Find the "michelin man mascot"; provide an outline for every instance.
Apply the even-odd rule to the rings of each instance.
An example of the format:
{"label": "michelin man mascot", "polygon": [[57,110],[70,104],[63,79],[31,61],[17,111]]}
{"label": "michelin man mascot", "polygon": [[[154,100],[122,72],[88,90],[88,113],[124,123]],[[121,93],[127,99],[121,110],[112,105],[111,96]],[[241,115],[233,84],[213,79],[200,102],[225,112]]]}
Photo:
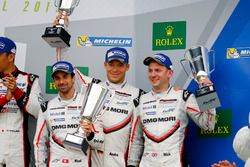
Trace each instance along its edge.
{"label": "michelin man mascot", "polygon": [[233,147],[235,152],[236,152],[238,157],[244,161],[245,161],[245,167],[250,167],[250,112],[249,114],[249,122],[248,126],[245,126],[240,129],[235,136],[233,143]]}

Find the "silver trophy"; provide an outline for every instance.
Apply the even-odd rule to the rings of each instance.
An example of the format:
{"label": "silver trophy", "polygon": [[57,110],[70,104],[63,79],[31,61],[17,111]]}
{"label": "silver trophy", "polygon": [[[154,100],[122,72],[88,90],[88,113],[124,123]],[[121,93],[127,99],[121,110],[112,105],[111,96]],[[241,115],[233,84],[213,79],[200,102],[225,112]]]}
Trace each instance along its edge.
{"label": "silver trophy", "polygon": [[80,0],[55,0],[55,5],[57,8],[58,13],[61,14],[61,18],[59,20],[59,24],[55,26],[51,27],[46,27],[46,29],[44,35],[42,35],[42,37],[51,47],[62,48],[69,47],[70,45],[70,40],[71,36],[65,29],[68,25],[68,23],[65,23],[65,16],[70,16],[75,8],[79,3]]}
{"label": "silver trophy", "polygon": [[[84,97],[81,109],[81,114],[80,116],[82,121],[87,121],[94,122],[98,117],[98,116],[102,115],[103,108],[106,101],[109,90],[102,86],[98,84],[94,83],[89,83],[88,86],[87,91]],[[64,146],[69,149],[79,150],[84,152],[86,155],[86,152],[88,148],[88,144],[86,140],[86,136],[83,130],[82,130],[80,126],[77,131],[73,134],[68,133],[65,138],[63,142]]]}
{"label": "silver trophy", "polygon": [[[214,53],[211,51],[209,53],[208,49],[202,46],[196,46],[191,48],[186,51],[184,57],[186,58],[181,60],[181,63],[187,75],[189,75],[185,67],[184,62],[187,61],[193,75],[192,79],[193,79],[197,82],[205,78],[209,78],[209,75],[216,69],[210,67],[209,56],[209,55],[213,55],[214,56]],[[214,86],[210,86],[202,85],[201,88],[197,89],[196,92],[197,100],[199,107],[201,111],[205,111],[209,109],[215,108],[220,106],[220,102]],[[209,54],[212,53],[213,53],[213,54]]]}

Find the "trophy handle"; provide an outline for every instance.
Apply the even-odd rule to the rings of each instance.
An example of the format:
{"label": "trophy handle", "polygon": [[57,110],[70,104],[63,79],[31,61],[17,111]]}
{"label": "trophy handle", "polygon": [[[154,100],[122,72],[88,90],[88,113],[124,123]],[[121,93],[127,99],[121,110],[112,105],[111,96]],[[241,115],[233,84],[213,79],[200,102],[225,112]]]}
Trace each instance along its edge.
{"label": "trophy handle", "polygon": [[80,1],[81,0],[77,0],[76,5],[77,7],[79,5]]}
{"label": "trophy handle", "polygon": [[54,6],[56,7],[60,6],[58,4],[58,1],[56,0],[54,2]]}
{"label": "trophy handle", "polygon": [[181,59],[180,61],[181,65],[184,70],[186,74],[189,78],[194,79],[194,77],[190,77],[189,73],[188,73],[184,64],[184,62],[187,62],[188,64],[188,60],[184,59]]}
{"label": "trophy handle", "polygon": [[210,50],[208,53],[210,58],[211,55],[212,59],[213,69],[211,66],[211,70],[209,72],[210,74],[214,72],[215,70],[215,51],[214,50]]}
{"label": "trophy handle", "polygon": [[[99,107],[98,105],[97,110],[99,112],[97,112],[93,115],[92,120],[93,122],[98,118],[103,115],[103,114],[105,110],[103,110],[104,104],[105,106],[105,101],[107,100],[105,97],[103,100],[102,98],[102,102],[101,100]],[[104,96],[107,97],[107,94],[110,92],[108,90],[106,91]]]}

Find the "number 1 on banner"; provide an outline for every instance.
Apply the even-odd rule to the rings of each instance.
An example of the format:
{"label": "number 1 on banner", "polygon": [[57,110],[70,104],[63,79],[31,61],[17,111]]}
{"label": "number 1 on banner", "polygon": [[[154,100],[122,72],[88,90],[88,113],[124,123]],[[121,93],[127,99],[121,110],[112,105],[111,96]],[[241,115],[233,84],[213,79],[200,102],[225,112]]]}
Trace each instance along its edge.
{"label": "number 1 on banner", "polygon": [[3,12],[7,11],[7,0],[4,0],[2,6],[2,11],[5,11]]}

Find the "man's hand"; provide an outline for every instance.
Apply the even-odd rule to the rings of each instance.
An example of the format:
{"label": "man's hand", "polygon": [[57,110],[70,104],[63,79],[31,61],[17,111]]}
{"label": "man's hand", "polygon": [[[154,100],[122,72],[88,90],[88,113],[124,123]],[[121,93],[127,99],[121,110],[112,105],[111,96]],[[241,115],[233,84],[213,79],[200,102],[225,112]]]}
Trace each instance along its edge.
{"label": "man's hand", "polygon": [[87,121],[83,120],[85,121],[80,120],[80,125],[81,129],[85,132],[86,136],[88,137],[92,131],[92,123],[93,122],[89,121],[85,120]]}
{"label": "man's hand", "polygon": [[207,86],[211,86],[214,84],[206,77],[204,77],[200,79],[198,85],[199,83],[199,87]]}
{"label": "man's hand", "polygon": [[235,161],[232,165],[230,162],[226,160],[222,161],[218,161],[220,162],[216,164],[214,164],[210,167],[237,167],[235,163]]}
{"label": "man's hand", "polygon": [[9,90],[11,89],[7,89],[7,92],[5,96],[8,101],[10,101],[12,99],[13,95],[11,91]]}
{"label": "man's hand", "polygon": [[64,23],[67,27],[69,24],[69,20],[67,15],[63,15],[63,14],[61,11],[57,16],[55,20],[54,21],[54,26],[61,24],[59,22],[61,18],[64,20]]}
{"label": "man's hand", "polygon": [[12,92],[14,92],[16,90],[17,86],[16,82],[16,78],[10,73],[9,75],[3,78],[3,82],[4,86],[5,86]]}

